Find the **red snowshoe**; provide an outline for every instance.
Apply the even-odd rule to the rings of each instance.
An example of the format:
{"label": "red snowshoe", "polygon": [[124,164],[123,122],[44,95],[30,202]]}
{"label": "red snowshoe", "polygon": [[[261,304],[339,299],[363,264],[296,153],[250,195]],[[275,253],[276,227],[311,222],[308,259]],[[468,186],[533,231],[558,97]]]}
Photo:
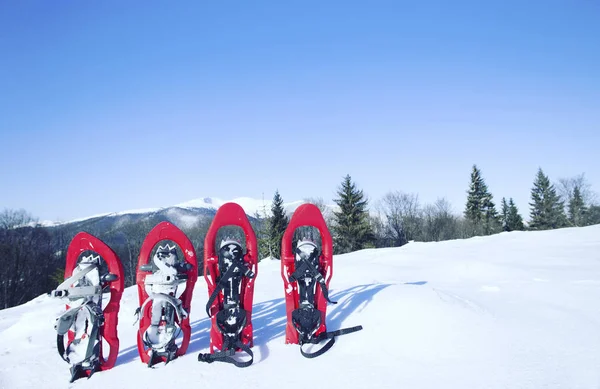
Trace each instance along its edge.
{"label": "red snowshoe", "polygon": [[[319,208],[312,204],[304,204],[297,208],[290,221],[282,239],[281,251],[281,273],[284,284],[287,317],[286,334],[286,344],[300,344],[302,355],[308,358],[313,358],[323,354],[333,346],[336,336],[342,335],[361,330],[362,326],[328,332],[326,326],[326,312],[327,302],[337,304],[329,299],[329,284],[332,277],[333,252],[331,236]],[[323,252],[319,253],[317,245],[313,242],[308,240],[300,240],[293,250],[293,237],[296,229],[305,226],[316,227],[320,232]],[[329,340],[322,348],[313,353],[306,352],[301,348],[305,344],[317,344],[328,339]]]}
{"label": "red snowshoe", "polygon": [[[138,350],[141,360],[150,367],[157,363],[163,362],[167,364],[172,360],[186,353],[190,341],[191,331],[189,319],[193,289],[198,275],[198,269],[196,253],[192,243],[180,229],[168,222],[161,222],[149,232],[141,247],[138,263],[136,279],[140,306],[137,311],[140,321],[137,339]],[[179,259],[177,252],[177,245],[182,250],[185,259]],[[181,345],[177,347],[176,340],[180,333],[183,333]],[[162,242],[158,247],[151,259],[152,251],[158,243]],[[185,284],[184,291],[178,290],[181,284]]]}
{"label": "red snowshoe", "polygon": [[[121,296],[124,289],[124,276],[123,267],[119,259],[112,249],[99,239],[85,232],[79,232],[72,240],[67,250],[65,272],[65,281],[50,293],[51,297],[69,300],[66,306],[67,311],[58,318],[55,327],[57,331],[57,348],[62,358],[71,365],[71,382],[84,377],[90,378],[95,372],[111,369],[115,364],[119,349],[119,341],[117,333],[118,314]],[[108,357],[104,357],[103,340],[109,345]]]}
{"label": "red snowshoe", "polygon": [[[205,238],[204,253],[204,274],[208,287],[209,298],[206,307],[207,314],[211,319],[210,344],[210,353],[197,355],[199,361],[210,363],[217,361],[231,363],[238,367],[246,367],[251,365],[253,361],[253,354],[251,350],[253,343],[252,310],[254,283],[256,279],[258,254],[255,234],[242,207],[235,203],[227,203],[219,208]],[[218,231],[222,226],[240,226],[244,230],[247,250],[244,255],[241,243],[231,239],[227,239],[219,243],[218,250],[214,247]],[[245,351],[251,358],[246,361],[240,361],[233,358],[235,351]]]}

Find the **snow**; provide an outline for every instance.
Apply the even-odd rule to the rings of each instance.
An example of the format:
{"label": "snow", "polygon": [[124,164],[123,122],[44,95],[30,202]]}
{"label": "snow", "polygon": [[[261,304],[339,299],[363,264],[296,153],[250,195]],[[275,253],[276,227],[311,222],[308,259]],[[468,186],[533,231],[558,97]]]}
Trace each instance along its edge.
{"label": "snow", "polygon": [[[271,215],[272,200],[265,200],[246,197],[241,197],[230,200],[225,200],[218,198],[212,198],[207,198],[197,199],[175,205],[175,207],[186,208],[200,208],[217,209],[224,204],[228,202],[232,202],[240,205],[248,215],[253,216],[257,213],[262,217],[266,214],[267,217]],[[293,213],[304,201],[299,200],[286,203],[284,201],[283,206],[287,213]]]}
{"label": "snow", "polygon": [[192,339],[187,354],[169,364],[150,369],[141,362],[137,353],[134,311],[138,304],[137,291],[131,286],[123,295],[119,317],[120,354],[115,368],[69,385],[69,366],[57,354],[54,320],[65,308],[61,302],[41,296],[23,305],[0,311],[0,388],[154,388],[183,387],[222,388],[231,385],[247,388],[306,388],[307,383],[324,383],[329,388],[409,388],[413,389],[516,388],[598,388],[600,380],[600,225],[551,231],[502,233],[494,236],[434,243],[412,243],[400,248],[370,249],[334,257],[331,298],[339,304],[329,305],[327,323],[329,331],[362,324],[362,331],[339,337],[331,350],[316,359],[303,359],[297,345],[284,345],[285,307],[279,260],[260,261],[254,299],[254,364],[244,369],[221,363],[204,364],[197,361],[198,352],[208,353],[210,323],[204,310],[208,295],[206,282],[200,277],[195,287],[191,313]]}
{"label": "snow", "polygon": [[185,227],[190,228],[198,224],[200,217],[192,215],[188,215],[181,211],[177,208],[172,208],[168,211],[168,215],[176,220],[180,227]]}
{"label": "snow", "polygon": [[[262,217],[267,216],[271,216],[271,210],[272,200],[265,200],[242,197],[231,200],[225,200],[218,198],[205,197],[205,198],[196,199],[175,205],[171,207],[135,209],[109,213],[103,213],[81,218],[74,219],[69,221],[53,221],[45,220],[41,222],[31,223],[32,226],[39,224],[45,227],[49,227],[84,221],[90,219],[111,216],[120,216],[134,214],[154,213],[170,208],[171,213],[177,214],[177,208],[181,209],[200,208],[216,210],[225,203],[232,202],[239,204],[244,210],[247,215],[253,216],[257,213]],[[301,205],[306,201],[299,200],[282,204],[287,214],[291,214]],[[199,220],[192,216],[177,215],[182,223],[189,227],[195,225]],[[336,205],[327,205],[328,208],[334,209]]]}
{"label": "snow", "polygon": [[139,214],[150,213],[155,212],[161,210],[161,208],[145,208],[141,209],[136,209],[118,212],[104,213],[97,214],[90,216],[74,219],[67,221],[56,221],[54,222],[46,220],[39,224],[43,225],[41,226],[48,227],[62,225],[72,223],[84,221],[90,219],[111,216],[118,216],[134,214]]}

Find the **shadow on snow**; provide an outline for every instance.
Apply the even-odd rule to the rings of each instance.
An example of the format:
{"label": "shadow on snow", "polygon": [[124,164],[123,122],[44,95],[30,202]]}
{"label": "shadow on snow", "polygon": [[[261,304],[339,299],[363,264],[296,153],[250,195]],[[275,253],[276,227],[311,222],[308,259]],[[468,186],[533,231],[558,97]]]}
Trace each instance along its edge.
{"label": "shadow on snow", "polygon": [[[261,360],[269,357],[267,343],[272,340],[284,336],[287,318],[284,298],[278,298],[254,304],[252,318],[254,330],[254,344],[260,351]],[[328,331],[340,329],[348,317],[355,311],[363,311],[369,304],[377,293],[393,284],[368,284],[353,287],[332,293],[329,297],[334,301],[338,301],[336,305],[328,305],[327,324]],[[194,354],[209,347],[209,333],[211,322],[209,317],[191,322],[191,339],[186,354]],[[137,344],[121,351],[118,356],[117,365],[127,363],[139,358]],[[405,282],[405,285],[425,285],[427,281]],[[361,323],[348,323],[352,325],[358,325]]]}

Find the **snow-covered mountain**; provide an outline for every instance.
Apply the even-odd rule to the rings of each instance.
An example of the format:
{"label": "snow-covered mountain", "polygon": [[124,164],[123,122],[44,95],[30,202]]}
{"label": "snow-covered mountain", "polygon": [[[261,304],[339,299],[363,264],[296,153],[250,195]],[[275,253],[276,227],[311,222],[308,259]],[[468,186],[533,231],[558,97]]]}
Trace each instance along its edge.
{"label": "snow-covered mountain", "polygon": [[[245,197],[236,198],[231,200],[223,200],[223,199],[207,197],[205,198],[193,200],[175,205],[175,207],[182,208],[205,208],[217,210],[219,207],[228,202],[233,202],[240,205],[248,215],[252,216],[256,214],[260,215],[260,217],[269,216],[271,215],[272,200],[264,200]],[[286,212],[290,214],[294,212],[294,210],[306,201],[299,200],[285,203],[283,205]]]}
{"label": "snow-covered mountain", "polygon": [[[261,217],[270,216],[271,212],[272,200],[264,200],[245,197],[236,198],[231,200],[225,200],[213,197],[205,197],[174,205],[169,207],[136,209],[109,213],[99,214],[67,221],[60,222],[50,221],[44,221],[40,223],[44,226],[49,227],[73,223],[79,223],[89,220],[109,217],[113,218],[128,215],[146,215],[169,212],[173,214],[178,212],[186,214],[187,218],[183,223],[188,224],[195,222],[187,211],[202,210],[216,211],[219,207],[228,202],[233,202],[239,204],[243,208],[247,215],[252,217],[257,214]],[[289,202],[283,204],[286,212],[291,215],[295,209],[306,201],[301,200]],[[327,205],[328,209],[334,209],[336,205]]]}
{"label": "snow-covered mountain", "polygon": [[187,354],[168,364],[151,369],[141,362],[137,352],[134,313],[139,303],[135,286],[126,289],[121,302],[118,329],[121,346],[115,368],[69,385],[69,365],[60,358],[56,349],[55,318],[65,310],[62,302],[42,296],[20,306],[0,311],[0,388],[166,388],[227,387],[300,389],[312,384],[329,388],[494,389],[580,389],[599,388],[600,378],[600,225],[587,227],[535,232],[513,232],[484,237],[433,243],[411,243],[400,248],[370,249],[334,257],[331,298],[339,303],[328,307],[328,331],[362,324],[363,331],[339,337],[331,350],[316,359],[303,359],[296,345],[285,345],[284,327],[286,318],[283,285],[278,261],[263,260],[259,265],[252,318],[254,327],[254,365],[244,369],[221,363],[204,364],[197,361],[198,352],[208,352],[210,322],[204,309],[208,298],[207,285],[202,277],[196,283],[191,311],[192,339]]}

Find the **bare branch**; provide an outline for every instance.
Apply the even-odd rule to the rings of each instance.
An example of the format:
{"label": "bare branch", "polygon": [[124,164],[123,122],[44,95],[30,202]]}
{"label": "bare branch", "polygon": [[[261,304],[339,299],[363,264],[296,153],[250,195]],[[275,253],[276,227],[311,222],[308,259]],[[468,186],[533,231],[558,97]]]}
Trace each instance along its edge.
{"label": "bare branch", "polygon": [[585,176],[585,172],[581,174],[573,177],[564,178],[560,178],[555,186],[560,197],[566,206],[572,198],[574,189],[578,186],[583,200],[586,205],[594,205],[598,203],[598,194],[593,191],[591,185]]}

